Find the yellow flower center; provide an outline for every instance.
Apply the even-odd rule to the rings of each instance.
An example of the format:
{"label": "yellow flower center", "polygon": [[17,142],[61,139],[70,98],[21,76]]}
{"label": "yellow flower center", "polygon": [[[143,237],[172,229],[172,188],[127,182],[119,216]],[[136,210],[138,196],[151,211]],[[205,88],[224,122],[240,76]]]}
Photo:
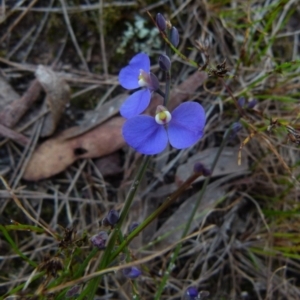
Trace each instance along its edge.
{"label": "yellow flower center", "polygon": [[163,125],[164,125],[170,122],[172,118],[172,117],[169,111],[165,110],[163,111],[161,111],[156,114],[155,119],[158,124]]}

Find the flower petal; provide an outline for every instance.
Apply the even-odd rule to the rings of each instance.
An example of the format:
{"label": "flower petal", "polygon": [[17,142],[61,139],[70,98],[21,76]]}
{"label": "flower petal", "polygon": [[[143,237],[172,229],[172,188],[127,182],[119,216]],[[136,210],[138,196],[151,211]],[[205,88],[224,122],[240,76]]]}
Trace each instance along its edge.
{"label": "flower petal", "polygon": [[123,117],[128,119],[136,116],[143,112],[148,106],[150,102],[151,94],[149,90],[147,89],[143,89],[134,93],[125,100],[120,109],[120,112]]}
{"label": "flower petal", "polygon": [[185,102],[178,106],[172,113],[172,118],[168,126],[168,134],[170,143],[174,148],[181,149],[189,147],[198,141],[202,137],[206,119],[205,113],[203,107],[199,103],[195,102]]}
{"label": "flower petal", "polygon": [[154,118],[149,116],[141,115],[127,120],[124,125],[122,130],[125,141],[132,147],[137,151],[144,154],[151,155],[156,154],[162,152],[166,148],[168,140],[167,134],[165,128],[161,125],[157,124]]}
{"label": "flower petal", "polygon": [[150,72],[150,61],[149,56],[143,53],[139,53],[133,57],[129,63],[129,65],[121,69],[120,73],[119,74],[119,82],[121,86],[127,89],[134,89],[139,87],[138,81],[139,79],[140,70],[143,70],[148,73]]}

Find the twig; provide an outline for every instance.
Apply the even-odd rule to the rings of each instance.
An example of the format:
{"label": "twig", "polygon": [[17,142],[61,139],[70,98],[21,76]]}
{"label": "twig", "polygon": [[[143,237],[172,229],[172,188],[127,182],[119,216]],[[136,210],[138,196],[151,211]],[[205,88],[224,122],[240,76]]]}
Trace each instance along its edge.
{"label": "twig", "polygon": [[26,10],[21,13],[20,15],[14,22],[6,31],[6,32],[2,37],[0,40],[0,44],[3,43],[3,42],[11,32],[14,28],[22,19],[27,13],[31,8],[38,0],[33,0],[30,4],[26,9]]}
{"label": "twig", "polygon": [[62,6],[64,18],[69,32],[73,43],[79,57],[86,71],[89,72],[89,69],[87,64],[84,58],[81,50],[79,46],[70,21],[67,10],[66,9],[65,1],[64,0],[60,0]]}

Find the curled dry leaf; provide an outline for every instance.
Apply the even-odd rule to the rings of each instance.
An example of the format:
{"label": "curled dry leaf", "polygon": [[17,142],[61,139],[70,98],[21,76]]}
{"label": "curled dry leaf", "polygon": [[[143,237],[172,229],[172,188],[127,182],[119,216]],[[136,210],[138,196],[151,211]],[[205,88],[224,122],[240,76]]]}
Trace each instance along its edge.
{"label": "curled dry leaf", "polygon": [[[26,180],[35,181],[47,178],[61,172],[78,159],[83,158],[93,158],[107,155],[119,149],[125,145],[121,132],[121,128],[125,120],[120,117],[116,117],[80,136],[71,139],[65,140],[62,135],[56,137],[48,140],[36,149],[31,158],[24,173],[23,178]],[[73,130],[73,128],[69,128],[68,130]]]}
{"label": "curled dry leaf", "polygon": [[50,135],[54,132],[67,103],[69,102],[70,96],[70,89],[67,83],[61,78],[56,75],[51,69],[41,65],[39,65],[37,69],[35,74],[38,80],[42,86],[46,93],[46,102],[50,110],[50,113],[46,115],[41,133],[41,137],[45,137]]}

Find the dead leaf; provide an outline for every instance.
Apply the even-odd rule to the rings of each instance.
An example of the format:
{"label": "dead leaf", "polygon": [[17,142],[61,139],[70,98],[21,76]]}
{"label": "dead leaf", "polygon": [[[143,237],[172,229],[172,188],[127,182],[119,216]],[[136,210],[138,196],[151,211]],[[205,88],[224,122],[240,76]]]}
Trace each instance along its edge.
{"label": "dead leaf", "polygon": [[[41,91],[41,87],[40,83],[35,79],[30,85],[28,89],[21,98],[17,94],[10,91],[9,96],[13,98],[14,101],[10,102],[6,100],[6,104],[3,108],[0,113],[0,123],[6,127],[11,128],[15,126],[21,118],[37,99]],[[5,90],[10,90],[7,86]],[[2,93],[0,99],[2,102]],[[15,98],[14,94],[17,96]]]}
{"label": "dead leaf", "polygon": [[119,112],[120,107],[124,101],[128,96],[127,94],[122,94],[117,96],[110,100],[99,108],[99,109],[89,112],[85,117],[85,121],[82,122],[79,127],[74,127],[73,130],[68,131],[68,134],[64,133],[64,139],[68,139],[73,138],[82,134],[98,126]]}
{"label": "dead leaf", "polygon": [[[242,165],[238,165],[237,155],[240,147],[225,147],[214,169],[212,176],[213,177],[224,175],[241,171],[244,171],[248,169],[248,161],[246,156],[242,161]],[[176,175],[176,179],[178,183],[183,182],[192,174],[195,162],[201,162],[206,168],[211,169],[214,160],[219,149],[218,146],[214,148],[210,148],[200,152],[194,155],[188,159],[187,163],[180,165],[177,170]],[[195,181],[200,181],[206,178],[202,176]]]}
{"label": "dead leaf", "polygon": [[49,68],[42,65],[39,65],[35,73],[36,76],[46,93],[46,102],[51,112],[47,114],[45,118],[41,133],[41,136],[44,137],[51,135],[55,130],[62,114],[64,112],[66,104],[69,102],[70,96],[70,89],[67,83],[54,72]]}
{"label": "dead leaf", "polygon": [[[166,247],[181,239],[186,224],[192,212],[195,208],[195,205],[200,193],[200,191],[184,201],[176,211],[176,212],[172,214],[160,228],[156,231],[151,240],[153,241],[159,237],[163,237],[159,242],[154,244],[154,249],[155,251]],[[209,184],[207,188],[197,209],[195,217],[191,224],[191,225],[187,234],[188,234],[195,230],[201,223],[210,211],[214,209],[220,202],[224,197],[226,193],[225,188],[222,186],[234,178],[239,177],[249,172],[245,171],[239,171],[232,174],[229,174]]]}
{"label": "dead leaf", "polygon": [[[154,245],[155,250],[161,249],[181,239],[184,229],[185,225],[190,217],[191,213],[195,208],[195,204],[200,192],[199,192],[184,201],[180,206],[167,220],[154,235],[151,240],[153,241],[159,237],[164,237],[160,242]],[[197,210],[196,217],[191,224],[190,229],[188,233],[191,233],[201,222],[206,215],[217,205],[219,200],[225,195],[225,190],[221,187],[221,183],[224,179],[220,179],[209,185],[208,185],[207,189]]]}
{"label": "dead leaf", "polygon": [[103,176],[110,176],[121,173],[123,170],[123,168],[121,166],[121,156],[119,152],[116,152],[104,157],[98,158],[100,159],[95,160],[95,164]]}
{"label": "dead leaf", "polygon": [[[35,181],[50,177],[61,172],[78,159],[83,158],[93,158],[107,155],[119,149],[125,145],[121,132],[121,128],[125,120],[120,117],[116,117],[80,136],[67,140],[65,140],[59,136],[48,140],[36,149],[31,158],[24,173],[23,178],[26,180]],[[73,130],[72,128],[68,130]]]}

